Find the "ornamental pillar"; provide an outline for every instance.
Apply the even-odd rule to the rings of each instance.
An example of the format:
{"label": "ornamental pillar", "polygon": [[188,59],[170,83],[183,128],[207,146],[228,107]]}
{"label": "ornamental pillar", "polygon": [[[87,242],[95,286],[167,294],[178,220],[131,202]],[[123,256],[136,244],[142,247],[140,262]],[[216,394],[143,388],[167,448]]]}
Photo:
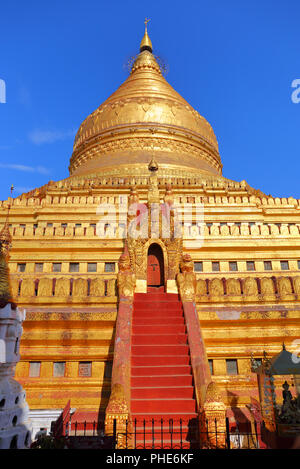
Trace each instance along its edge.
{"label": "ornamental pillar", "polygon": [[105,416],[105,433],[112,436],[114,432],[114,420],[116,420],[116,424],[117,448],[126,448],[126,434],[131,432],[130,397],[130,367],[131,345],[131,331],[132,321],[133,299],[136,279],[130,268],[130,260],[126,244],[125,250],[119,261],[118,287],[119,301],[114,350],[114,356],[112,374],[111,393]]}
{"label": "ornamental pillar", "polygon": [[215,383],[211,382],[207,388],[205,401],[200,413],[200,441],[201,447],[208,448],[226,448],[226,406],[223,402],[220,394]]}

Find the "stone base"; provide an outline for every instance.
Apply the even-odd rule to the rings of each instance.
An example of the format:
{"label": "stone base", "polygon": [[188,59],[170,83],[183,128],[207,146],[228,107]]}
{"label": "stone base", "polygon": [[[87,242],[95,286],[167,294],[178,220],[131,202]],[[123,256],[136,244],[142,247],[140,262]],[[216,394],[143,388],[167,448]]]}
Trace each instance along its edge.
{"label": "stone base", "polygon": [[[139,279],[136,281],[135,293],[147,293],[147,280],[143,280]],[[167,293],[171,293],[178,294],[178,289],[177,285],[176,280],[167,280],[166,291]]]}
{"label": "stone base", "polygon": [[167,293],[171,293],[178,294],[178,288],[176,280],[167,280],[167,286],[166,291]]}
{"label": "stone base", "polygon": [[147,293],[147,280],[145,280],[137,279],[136,282],[135,293]]}

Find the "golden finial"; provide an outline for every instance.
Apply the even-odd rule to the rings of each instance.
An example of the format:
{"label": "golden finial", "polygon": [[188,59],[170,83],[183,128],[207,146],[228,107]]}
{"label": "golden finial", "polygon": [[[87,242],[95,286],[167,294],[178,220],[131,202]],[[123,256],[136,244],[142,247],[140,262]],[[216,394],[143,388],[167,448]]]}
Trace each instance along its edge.
{"label": "golden finial", "polygon": [[148,35],[147,29],[147,25],[150,20],[149,18],[145,18],[145,22],[144,20],[145,26],[145,31],[144,36],[141,42],[140,47],[140,52],[147,50],[151,52],[152,54],[152,43]]}
{"label": "golden finial", "polygon": [[148,166],[148,169],[150,172],[148,191],[148,202],[149,204],[156,203],[154,204],[160,203],[160,198],[158,186],[158,180],[157,173],[159,168],[157,163],[154,157],[153,156]]}
{"label": "golden finial", "polygon": [[158,171],[158,165],[154,157],[153,156],[148,166],[148,170],[151,172],[155,172]]}

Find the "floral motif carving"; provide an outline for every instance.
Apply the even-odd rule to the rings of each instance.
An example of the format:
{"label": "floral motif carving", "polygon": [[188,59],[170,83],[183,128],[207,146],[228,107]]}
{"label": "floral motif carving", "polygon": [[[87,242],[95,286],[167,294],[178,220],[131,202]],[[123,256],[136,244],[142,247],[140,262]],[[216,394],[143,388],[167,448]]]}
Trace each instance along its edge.
{"label": "floral motif carving", "polygon": [[197,285],[196,276],[193,270],[193,262],[189,254],[185,254],[182,258],[180,265],[181,272],[177,276],[177,281],[179,288],[180,295],[183,302],[195,302],[196,289]]}
{"label": "floral motif carving", "polygon": [[130,258],[127,248],[125,253],[124,252],[120,258],[119,262],[118,285],[118,291],[119,297],[133,298],[136,281],[136,277],[131,269]]}

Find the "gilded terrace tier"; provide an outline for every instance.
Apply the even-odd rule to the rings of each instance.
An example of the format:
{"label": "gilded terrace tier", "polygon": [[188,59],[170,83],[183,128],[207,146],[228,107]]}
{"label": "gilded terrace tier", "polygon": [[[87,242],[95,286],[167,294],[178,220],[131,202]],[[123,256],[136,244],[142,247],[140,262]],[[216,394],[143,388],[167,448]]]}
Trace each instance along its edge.
{"label": "gilded terrace tier", "polygon": [[[26,306],[27,314],[21,346],[21,362],[17,365],[16,377],[26,390],[30,409],[40,409],[42,401],[45,408],[56,409],[64,407],[68,396],[74,409],[104,413],[109,398],[111,365],[113,357],[114,330],[117,311],[116,280],[118,269],[117,263],[124,247],[124,222],[127,207],[124,203],[129,195],[132,183],[137,181],[140,201],[146,201],[148,178],[136,180],[113,179],[75,182],[71,179],[51,184],[35,192],[11,200],[10,226],[13,242],[9,264],[13,297],[20,307]],[[197,309],[214,380],[218,384],[227,405],[244,405],[250,402],[250,395],[256,395],[255,375],[251,375],[250,360],[251,351],[259,359],[265,350],[274,354],[281,350],[282,340],[289,347],[297,337],[299,320],[300,202],[293,198],[272,198],[256,192],[245,183],[237,183],[223,179],[214,182],[176,178],[173,182],[173,193],[179,212],[186,213],[183,223],[183,250],[191,255],[197,277]],[[97,209],[102,203],[116,206],[116,219],[106,220],[103,232],[97,232]],[[168,180],[161,177],[159,184],[162,200]],[[195,206],[202,207],[204,218],[198,221]],[[7,203],[3,201],[1,215],[4,223]],[[194,241],[200,238],[202,243],[194,249]]]}

